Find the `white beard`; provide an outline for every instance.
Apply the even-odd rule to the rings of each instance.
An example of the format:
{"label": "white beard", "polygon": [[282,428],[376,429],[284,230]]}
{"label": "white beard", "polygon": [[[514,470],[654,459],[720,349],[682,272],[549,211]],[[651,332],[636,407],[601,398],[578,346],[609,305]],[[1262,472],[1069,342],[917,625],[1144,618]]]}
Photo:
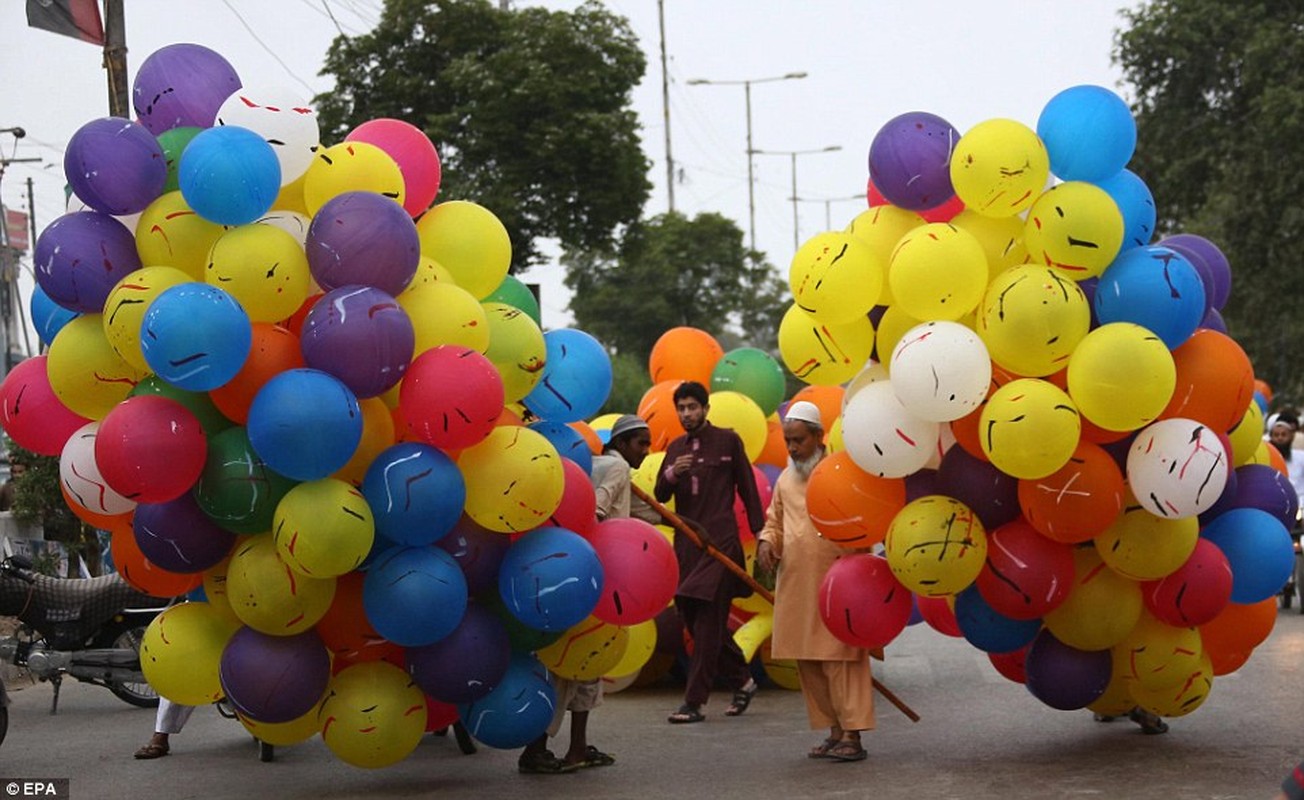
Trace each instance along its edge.
{"label": "white beard", "polygon": [[823,447],[819,447],[812,456],[807,459],[801,460],[795,460],[790,456],[788,460],[788,465],[801,479],[804,482],[808,480],[812,471],[825,456],[825,451]]}

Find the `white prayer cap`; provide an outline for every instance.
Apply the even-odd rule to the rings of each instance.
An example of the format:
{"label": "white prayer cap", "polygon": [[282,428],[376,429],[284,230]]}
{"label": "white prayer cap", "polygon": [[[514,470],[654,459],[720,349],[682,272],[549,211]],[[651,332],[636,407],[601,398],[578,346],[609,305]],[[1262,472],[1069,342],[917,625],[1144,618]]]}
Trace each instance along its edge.
{"label": "white prayer cap", "polygon": [[791,404],[788,408],[785,415],[785,421],[802,421],[822,429],[823,425],[819,408],[814,403],[807,401],[798,401]]}

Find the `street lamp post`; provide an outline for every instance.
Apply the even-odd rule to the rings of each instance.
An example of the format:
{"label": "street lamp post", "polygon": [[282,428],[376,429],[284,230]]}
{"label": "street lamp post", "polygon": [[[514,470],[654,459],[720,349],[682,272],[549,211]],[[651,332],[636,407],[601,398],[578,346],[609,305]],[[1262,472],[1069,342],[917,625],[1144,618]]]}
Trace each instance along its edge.
{"label": "street lamp post", "polygon": [[791,182],[793,214],[793,246],[795,252],[799,245],[798,195],[797,190],[797,156],[801,155],[834,152],[842,150],[841,145],[831,145],[823,148],[800,150],[752,150],[754,154],[769,155],[785,155],[790,157],[791,169]]}
{"label": "street lamp post", "polygon": [[746,111],[746,150],[748,158],[748,189],[750,250],[756,251],[754,181],[754,166],[753,155],[759,151],[754,150],[752,136],[751,85],[758,83],[765,83],[807,78],[807,72],[791,72],[780,76],[740,80],[725,80],[691,79],[687,81],[687,85],[742,85],[745,91]]}
{"label": "street lamp post", "polygon": [[787,200],[798,202],[804,202],[823,203],[825,210],[825,220],[826,218],[825,230],[832,230],[831,219],[831,204],[836,202],[855,201],[859,201],[863,202],[867,199],[864,193],[829,198],[801,197],[794,195]]}

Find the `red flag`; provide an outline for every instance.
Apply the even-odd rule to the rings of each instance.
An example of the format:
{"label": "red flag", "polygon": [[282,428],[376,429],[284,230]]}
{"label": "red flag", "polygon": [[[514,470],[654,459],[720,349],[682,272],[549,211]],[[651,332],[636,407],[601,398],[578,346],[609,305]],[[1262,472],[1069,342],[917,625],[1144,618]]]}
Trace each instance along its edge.
{"label": "red flag", "polygon": [[79,39],[86,42],[103,45],[105,38],[101,16],[96,0],[27,0],[26,6],[28,25],[32,27]]}

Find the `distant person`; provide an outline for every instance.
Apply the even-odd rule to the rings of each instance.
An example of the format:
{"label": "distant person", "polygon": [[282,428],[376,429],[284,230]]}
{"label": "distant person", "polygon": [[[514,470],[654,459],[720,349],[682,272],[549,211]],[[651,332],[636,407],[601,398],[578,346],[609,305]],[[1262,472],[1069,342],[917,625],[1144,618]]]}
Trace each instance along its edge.
{"label": "distant person", "polygon": [[26,463],[16,460],[11,460],[10,471],[10,476],[0,487],[0,511],[12,511],[16,499],[17,483],[26,470]]}
{"label": "distant person", "polygon": [[[680,384],[672,394],[679,420],[686,433],[669,444],[655,487],[655,498],[663,503],[674,497],[677,513],[699,527],[704,539],[742,568],[744,559],[734,507],[735,494],[741,499],[751,532],[759,531],[765,522],[753,471],[740,437],[731,430],[716,427],[708,421],[709,393],[699,382],[689,381]],[[677,531],[673,540],[681,577],[675,596],[675,606],[693,641],[683,705],[668,717],[669,723],[695,723],[706,719],[700,708],[706,704],[717,675],[733,688],[732,699],[724,714],[737,717],[746,711],[758,688],[749,671],[747,662],[728,630],[729,611],[733,598],[747,595],[750,589],[721,563]]]}
{"label": "distant person", "polygon": [[810,475],[825,454],[824,429],[818,406],[801,400],[790,405],[783,423],[783,433],[789,456],[788,466],[777,478],[765,526],[758,537],[757,562],[765,570],[777,570],[772,643],[773,658],[795,659],[811,729],[828,728],[828,736],[806,754],[811,758],[844,761],[862,761],[868,756],[861,742],[861,732],[875,728],[872,677],[868,651],[839,641],[822,622],[819,609],[821,584],[830,566],[847,551],[820,536],[807,513],[806,497]]}

